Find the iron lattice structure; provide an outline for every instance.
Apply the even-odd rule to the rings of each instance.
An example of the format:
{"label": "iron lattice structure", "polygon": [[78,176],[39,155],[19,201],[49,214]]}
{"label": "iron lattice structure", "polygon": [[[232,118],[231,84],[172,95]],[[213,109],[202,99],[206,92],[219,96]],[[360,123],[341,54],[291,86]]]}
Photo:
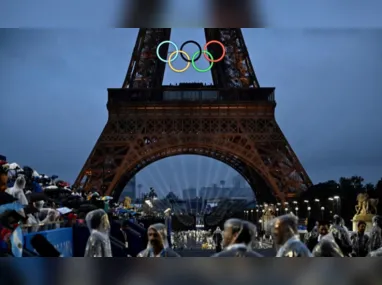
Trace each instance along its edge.
{"label": "iron lattice structure", "polygon": [[[156,56],[156,47],[161,42],[170,39],[171,29],[140,29],[130,64],[122,88],[108,90],[108,104],[109,117],[104,129],[75,182],[75,186],[84,188],[101,190],[103,194],[118,197],[129,180],[139,171],[149,164],[166,157],[183,154],[196,154],[214,158],[227,164],[239,172],[248,182],[254,191],[258,200],[264,202],[284,201],[304,190],[312,184],[309,178],[276,122],[274,114],[276,104],[274,98],[274,88],[260,88],[240,29],[205,29],[206,41],[220,40],[226,46],[226,55],[223,61],[215,64],[211,69],[214,86],[206,86],[202,84],[180,84],[176,86],[162,86],[165,66]],[[209,50],[216,59],[221,56],[221,48],[217,45],[210,45]],[[168,46],[161,50],[161,56],[166,59]]]}

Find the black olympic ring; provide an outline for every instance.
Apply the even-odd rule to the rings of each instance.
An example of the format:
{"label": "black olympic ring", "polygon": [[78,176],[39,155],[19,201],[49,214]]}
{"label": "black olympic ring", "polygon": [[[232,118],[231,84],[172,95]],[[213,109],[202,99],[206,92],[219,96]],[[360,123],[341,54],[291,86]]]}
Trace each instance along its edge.
{"label": "black olympic ring", "polygon": [[[195,62],[200,59],[200,58],[202,54],[202,48],[199,44],[198,42],[191,40],[185,42],[181,45],[180,50],[183,50],[184,46],[190,43],[196,44],[195,45],[198,47],[199,51],[199,52],[198,56],[194,59],[194,63]],[[184,54],[182,53],[180,53],[181,56],[184,61],[188,62],[192,62],[192,60],[186,58]]]}

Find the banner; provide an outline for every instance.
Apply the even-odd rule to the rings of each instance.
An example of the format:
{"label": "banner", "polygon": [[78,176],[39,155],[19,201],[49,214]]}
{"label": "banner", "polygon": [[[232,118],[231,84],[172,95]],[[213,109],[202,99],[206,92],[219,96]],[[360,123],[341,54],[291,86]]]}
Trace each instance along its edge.
{"label": "banner", "polygon": [[31,244],[31,240],[37,233],[43,236],[60,252],[62,257],[73,257],[73,232],[72,228],[61,228],[59,229],[51,230],[32,233],[26,234],[24,236],[24,247],[34,252],[35,251]]}
{"label": "banner", "polygon": [[18,226],[13,232],[11,235],[10,239],[11,243],[11,249],[14,256],[15,257],[22,257],[23,249],[23,236],[22,231],[20,226]]}

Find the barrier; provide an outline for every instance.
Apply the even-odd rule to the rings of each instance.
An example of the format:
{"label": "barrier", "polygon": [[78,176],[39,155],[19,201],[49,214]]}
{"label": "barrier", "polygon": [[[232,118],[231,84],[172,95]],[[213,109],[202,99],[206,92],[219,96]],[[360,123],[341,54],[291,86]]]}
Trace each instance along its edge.
{"label": "barrier", "polygon": [[58,229],[50,230],[24,234],[24,247],[33,252],[35,251],[31,244],[31,240],[35,235],[39,234],[43,236],[60,252],[62,257],[73,257],[73,232],[72,228],[60,228]]}

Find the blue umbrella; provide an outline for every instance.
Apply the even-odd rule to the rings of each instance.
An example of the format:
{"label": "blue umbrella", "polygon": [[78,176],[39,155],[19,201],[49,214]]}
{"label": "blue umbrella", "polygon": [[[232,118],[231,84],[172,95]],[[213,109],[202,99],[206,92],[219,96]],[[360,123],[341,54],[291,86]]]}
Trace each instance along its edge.
{"label": "blue umbrella", "polygon": [[1,214],[8,210],[12,211],[13,210],[17,212],[23,209],[24,207],[24,205],[19,204],[21,203],[15,202],[14,203],[4,204],[5,205],[0,205],[0,214]]}
{"label": "blue umbrella", "polygon": [[130,211],[126,209],[118,209],[118,212],[121,213],[127,213]]}

